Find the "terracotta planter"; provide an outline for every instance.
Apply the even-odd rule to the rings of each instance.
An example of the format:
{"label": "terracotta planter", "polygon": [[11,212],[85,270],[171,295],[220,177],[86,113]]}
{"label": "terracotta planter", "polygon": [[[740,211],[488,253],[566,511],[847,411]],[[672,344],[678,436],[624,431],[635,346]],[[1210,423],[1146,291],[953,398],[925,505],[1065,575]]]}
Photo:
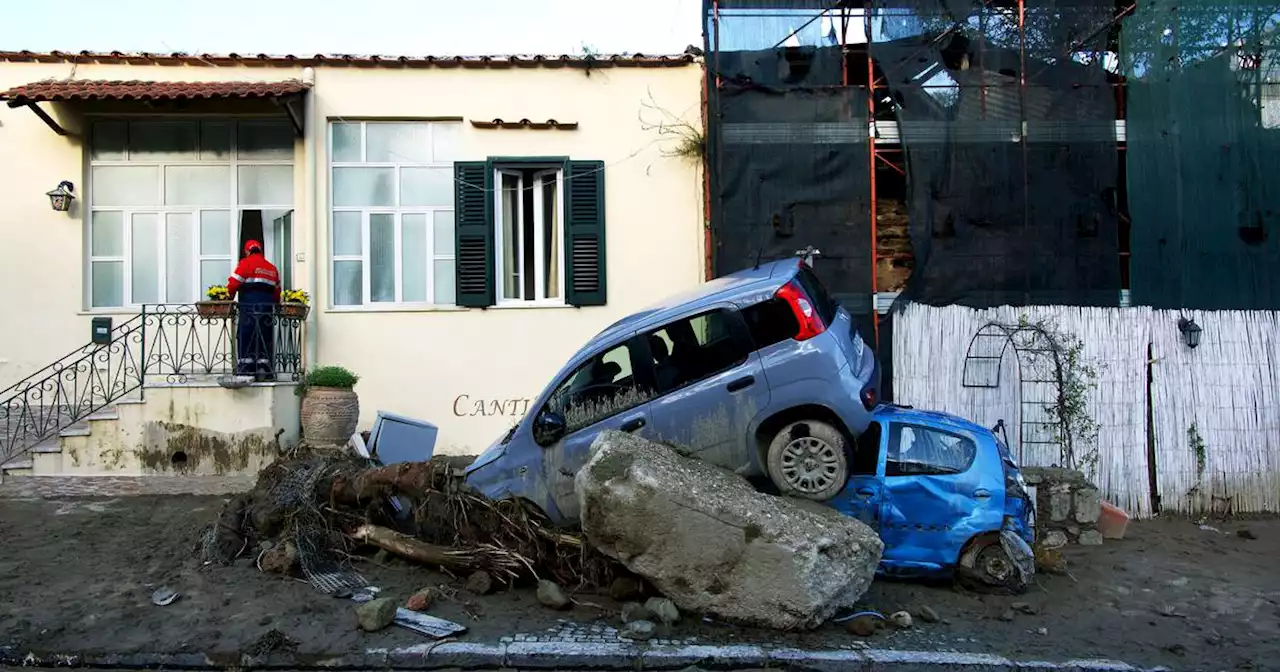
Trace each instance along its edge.
{"label": "terracotta planter", "polygon": [[352,389],[324,387],[312,387],[307,389],[301,408],[301,419],[303,438],[314,445],[341,445],[346,443],[355,432],[359,416],[359,404],[357,395]]}
{"label": "terracotta planter", "polygon": [[233,313],[234,302],[230,301],[202,301],[196,303],[197,312],[200,317],[211,318],[219,317],[223,318],[228,317]]}
{"label": "terracotta planter", "polygon": [[290,319],[305,320],[309,314],[310,306],[301,303],[289,302],[280,304],[280,313],[281,317]]}

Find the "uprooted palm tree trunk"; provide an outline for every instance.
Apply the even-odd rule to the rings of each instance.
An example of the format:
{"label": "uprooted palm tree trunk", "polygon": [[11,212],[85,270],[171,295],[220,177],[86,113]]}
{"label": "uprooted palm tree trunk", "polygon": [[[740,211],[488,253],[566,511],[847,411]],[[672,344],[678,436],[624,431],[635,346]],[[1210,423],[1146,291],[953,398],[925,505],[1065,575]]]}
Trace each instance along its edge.
{"label": "uprooted palm tree trunk", "polygon": [[[624,569],[582,542],[581,536],[552,528],[542,514],[514,500],[491,501],[463,488],[460,473],[447,458],[375,468],[350,456],[313,456],[275,462],[263,470],[254,489],[230,500],[206,540],[205,556],[227,563],[264,541],[295,544],[306,575],[326,573],[317,567],[339,564],[337,559],[363,546],[380,548],[410,561],[457,573],[485,570],[497,581],[512,583],[525,578],[547,578],[570,587],[605,587]],[[412,514],[396,516],[396,504]]]}

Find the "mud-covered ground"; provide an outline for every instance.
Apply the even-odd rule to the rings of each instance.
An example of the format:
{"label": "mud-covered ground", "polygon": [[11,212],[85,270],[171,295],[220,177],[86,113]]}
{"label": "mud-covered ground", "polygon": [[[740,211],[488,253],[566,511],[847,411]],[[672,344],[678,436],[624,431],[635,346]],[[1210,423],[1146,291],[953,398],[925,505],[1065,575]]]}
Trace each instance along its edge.
{"label": "mud-covered ground", "polygon": [[[877,581],[865,599],[867,606],[886,612],[930,606],[944,622],[916,624],[910,631],[884,631],[865,641],[833,625],[805,634],[783,634],[687,620],[669,637],[709,643],[771,642],[804,648],[836,648],[859,641],[878,648],[991,652],[1023,659],[1064,660],[1091,656],[1180,669],[1280,669],[1280,520],[1217,522],[1215,532],[1181,519],[1132,523],[1127,539],[1097,548],[1072,548],[1069,552],[1071,576],[1041,576],[1028,596],[1008,597],[960,593],[949,586]],[[0,500],[0,602],[0,644],[41,652],[233,652],[247,650],[273,628],[297,643],[298,653],[336,653],[419,644],[423,638],[399,627],[371,634],[357,632],[351,601],[323,596],[304,581],[263,574],[247,559],[230,567],[202,566],[193,551],[202,530],[213,522],[224,500],[216,497],[140,497],[109,500]],[[575,595],[578,605],[566,613],[545,610],[528,589],[478,598],[458,589],[454,599],[439,602],[430,613],[469,625],[466,641],[495,641],[504,636],[545,631],[564,618],[587,623],[616,620],[616,606],[604,595]],[[461,584],[440,574],[391,560],[379,565],[362,558],[354,566],[389,596],[401,599],[424,587]],[[170,606],[154,607],[149,596],[164,584],[182,593]],[[1028,603],[1020,610],[1009,613],[1014,603]]]}

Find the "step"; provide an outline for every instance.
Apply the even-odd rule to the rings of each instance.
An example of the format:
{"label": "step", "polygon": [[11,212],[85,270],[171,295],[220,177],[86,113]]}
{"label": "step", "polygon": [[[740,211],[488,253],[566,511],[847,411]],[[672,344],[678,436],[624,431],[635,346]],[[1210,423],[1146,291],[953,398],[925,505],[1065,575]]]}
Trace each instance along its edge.
{"label": "step", "polygon": [[0,471],[0,475],[6,478],[13,477],[34,477],[34,471],[30,468],[17,468],[13,469],[5,468]]}
{"label": "step", "polygon": [[58,435],[63,438],[77,437],[82,436],[90,436],[92,433],[91,427],[87,421],[82,421],[71,425],[60,431]]}
{"label": "step", "polygon": [[83,420],[91,422],[95,421],[114,420],[118,420],[120,416],[118,409],[113,406],[109,406],[86,416]]}
{"label": "step", "polygon": [[24,454],[13,458],[1,465],[0,469],[7,473],[12,473],[21,470],[31,470],[34,464],[34,460],[32,456],[28,454]]}
{"label": "step", "polygon": [[60,437],[50,437],[31,447],[30,452],[34,454],[41,454],[60,453],[62,449]]}

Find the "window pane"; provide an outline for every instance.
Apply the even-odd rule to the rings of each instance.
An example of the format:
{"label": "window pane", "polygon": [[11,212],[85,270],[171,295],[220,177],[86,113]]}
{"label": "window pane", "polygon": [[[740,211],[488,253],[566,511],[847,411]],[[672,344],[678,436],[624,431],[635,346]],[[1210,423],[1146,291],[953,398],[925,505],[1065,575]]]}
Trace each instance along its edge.
{"label": "window pane", "polygon": [[91,204],[95,206],[151,206],[160,204],[158,167],[153,166],[99,166],[91,169]]}
{"label": "window pane", "polygon": [[434,279],[435,291],[434,304],[453,305],[456,301],[456,274],[455,260],[448,259],[434,261]]}
{"label": "window pane", "polygon": [[413,163],[431,163],[430,125],[426,123],[367,123],[366,128],[366,162]]}
{"label": "window pane", "polygon": [[919,475],[938,475],[957,474],[968,470],[976,454],[976,445],[968,439],[949,433],[916,426],[896,424],[891,425],[889,444],[886,457],[886,476]]}
{"label": "window pane", "polygon": [[587,362],[562,383],[551,396],[548,405],[551,410],[564,416],[569,433],[582,429],[646,401],[649,395],[636,387],[636,382],[632,373],[632,359],[629,347],[623,344]]}
{"label": "window pane", "polygon": [[231,143],[230,134],[231,125],[227,122],[216,122],[206,121],[201,123],[201,137],[200,156],[201,160],[229,160]]}
{"label": "window pane", "polygon": [[92,212],[91,256],[123,256],[123,212]]}
{"label": "window pane", "polygon": [[649,341],[657,363],[655,368],[660,388],[667,392],[704,379],[741,364],[749,354],[746,346],[732,335],[726,311],[718,310],[672,323],[650,334]]}
{"label": "window pane", "polygon": [[427,274],[429,261],[428,254],[427,220],[425,214],[404,214],[402,218],[402,250],[401,257],[402,279],[402,300],[406,302],[426,302],[428,298]]}
{"label": "window pane", "polygon": [[452,168],[401,168],[401,206],[452,206],[454,194]]}
{"label": "window pane", "polygon": [[228,205],[230,200],[230,166],[166,166],[165,171],[165,204],[170,205]]}
{"label": "window pane", "polygon": [[339,261],[334,263],[334,304],[339,306],[350,305],[362,305],[363,298],[362,261]]}
{"label": "window pane", "polygon": [[238,123],[236,145],[238,160],[291,160],[294,156],[295,133],[290,123],[281,121],[243,121]]}
{"label": "window pane", "polygon": [[394,168],[334,168],[333,173],[333,198],[335,206],[395,206]]}
{"label": "window pane", "polygon": [[543,245],[543,257],[540,261],[545,273],[545,281],[544,298],[558,298],[560,294],[560,246],[561,234],[560,209],[557,180],[553,174],[544,178],[539,182],[542,191]]}
{"label": "window pane", "polygon": [[333,133],[333,155],[331,161],[336,162],[361,162],[361,125],[357,123],[332,123]]}
{"label": "window pane", "polygon": [[127,156],[127,124],[123,122],[95,122],[92,129],[92,148],[91,159],[96,160],[125,160]]}
{"label": "window pane", "polygon": [[293,166],[240,166],[238,181],[239,204],[244,205],[289,205],[293,203]]}
{"label": "window pane", "polygon": [[435,123],[432,129],[433,160],[437,163],[452,163],[458,160],[459,150],[461,141],[462,123]]}
{"label": "window pane", "polygon": [[204,298],[203,292],[211,286],[216,285],[225,285],[232,270],[231,260],[205,260],[200,262],[200,293],[199,300]]}
{"label": "window pane", "polygon": [[124,305],[123,296],[123,262],[92,262],[91,267],[91,307],[118,307]]}
{"label": "window pane", "polygon": [[521,203],[520,177],[514,175],[502,174],[501,223],[503,286],[503,297],[509,299],[521,299],[520,289],[522,285],[519,271],[520,247],[519,211]]}
{"label": "window pane", "polygon": [[230,211],[202,211],[201,219],[200,255],[231,255],[230,242]]}
{"label": "window pane", "polygon": [[436,211],[434,215],[434,224],[433,255],[438,256],[453,256],[455,252],[454,234],[455,226],[455,216],[453,211]]}
{"label": "window pane", "polygon": [[370,219],[370,262],[371,302],[395,302],[395,241],[394,214],[371,214]]}
{"label": "window pane", "polygon": [[198,158],[198,146],[199,130],[196,122],[166,122],[140,121],[130,123],[130,161],[194,160]]}
{"label": "window pane", "polygon": [[333,255],[338,256],[357,256],[362,254],[363,250],[361,226],[361,212],[333,212]]}
{"label": "window pane", "polygon": [[160,277],[159,250],[160,244],[159,215],[152,213],[137,213],[132,216],[131,235],[131,303],[135,304],[160,302]]}
{"label": "window pane", "polygon": [[166,282],[165,291],[166,301],[170,303],[186,303],[195,299],[195,292],[192,286],[193,279],[194,255],[194,217],[189,213],[167,213],[166,218]]}

